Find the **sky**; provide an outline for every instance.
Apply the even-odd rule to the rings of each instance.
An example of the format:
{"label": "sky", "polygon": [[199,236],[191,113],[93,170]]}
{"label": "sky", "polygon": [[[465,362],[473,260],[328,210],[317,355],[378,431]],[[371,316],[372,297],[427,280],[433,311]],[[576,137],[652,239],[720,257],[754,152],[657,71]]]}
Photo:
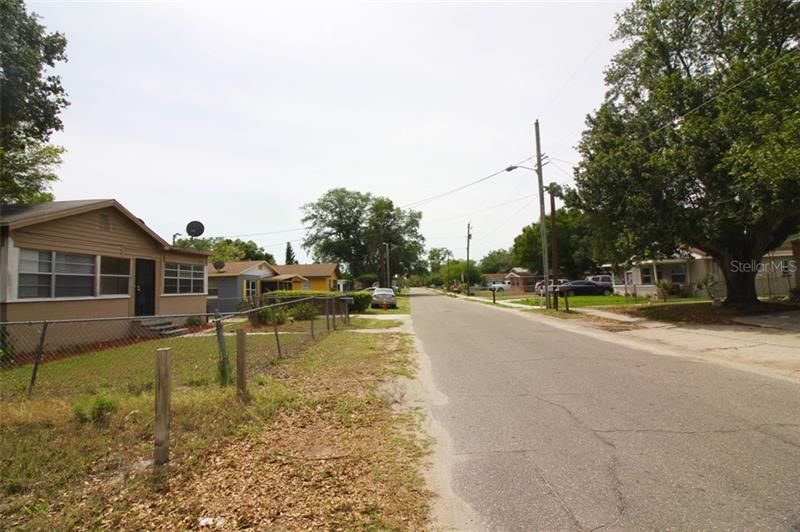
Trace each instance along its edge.
{"label": "sky", "polygon": [[[602,73],[621,44],[610,40],[615,14],[625,8],[626,2],[447,3],[59,2],[28,2],[28,9],[40,14],[47,29],[66,34],[68,62],[56,66],[72,105],[61,114],[65,128],[51,139],[67,149],[54,190],[57,200],[115,198],[167,240],[193,220],[203,221],[207,235],[252,238],[282,262],[286,241],[291,241],[299,261],[311,260],[302,246],[302,207],[336,186],[387,197],[400,206],[413,205],[534,156],[533,121],[540,120],[542,151],[549,156],[543,181],[569,184],[586,115],[600,106],[605,90]],[[539,218],[535,173],[523,169],[503,173],[467,189],[418,205],[427,247],[448,247],[459,258],[465,257],[467,223],[472,222],[471,259],[479,259],[491,250],[510,247],[522,228]]]}

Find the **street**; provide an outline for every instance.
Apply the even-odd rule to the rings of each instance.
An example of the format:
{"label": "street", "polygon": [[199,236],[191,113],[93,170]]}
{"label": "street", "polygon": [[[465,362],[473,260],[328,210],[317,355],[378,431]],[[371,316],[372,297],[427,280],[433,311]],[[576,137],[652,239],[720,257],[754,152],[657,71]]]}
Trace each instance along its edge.
{"label": "street", "polygon": [[434,422],[446,432],[450,446],[446,467],[453,493],[472,509],[471,523],[437,523],[443,527],[501,530],[800,530],[800,384],[687,358],[659,355],[549,325],[533,314],[454,299],[416,288],[412,293],[412,319],[426,362],[430,364],[432,393],[443,398],[430,405]]}

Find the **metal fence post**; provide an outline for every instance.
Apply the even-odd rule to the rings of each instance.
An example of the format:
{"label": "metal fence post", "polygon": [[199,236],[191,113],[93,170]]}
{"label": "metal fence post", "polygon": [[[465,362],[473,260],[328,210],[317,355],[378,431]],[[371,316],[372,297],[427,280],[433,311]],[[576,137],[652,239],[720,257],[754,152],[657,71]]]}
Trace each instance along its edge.
{"label": "metal fence post", "polygon": [[156,353],[155,397],[154,450],[154,463],[156,467],[166,464],[169,460],[170,405],[170,397],[171,379],[169,361],[170,348],[159,348]]}
{"label": "metal fence post", "polygon": [[215,312],[215,325],[219,351],[220,360],[219,361],[219,373],[220,385],[223,386],[230,384],[231,380],[229,361],[227,355],[223,327],[220,312]]}
{"label": "metal fence post", "polygon": [[312,314],[310,321],[310,333],[313,340],[314,338],[314,328],[315,314]]}
{"label": "metal fence post", "polygon": [[337,312],[336,304],[336,300],[335,296],[331,299],[332,313],[332,328],[335,332],[336,328],[336,310]]}
{"label": "metal fence post", "polygon": [[274,327],[274,331],[276,342],[278,358],[282,358],[282,352],[277,322],[276,317],[276,313],[274,308],[272,308],[272,319]]}
{"label": "metal fence post", "polygon": [[38,370],[41,360],[48,326],[48,322],[44,322],[35,354],[35,358],[30,381],[26,397],[31,398],[33,388],[37,377]]}
{"label": "metal fence post", "polygon": [[330,332],[331,326],[330,328],[329,311],[330,302],[328,298],[324,299],[325,314],[326,320],[326,330]]}
{"label": "metal fence post", "polygon": [[237,330],[236,343],[236,353],[237,393],[239,400],[245,403],[249,403],[249,396],[247,392],[246,371],[246,340],[247,334],[245,330],[241,328]]}

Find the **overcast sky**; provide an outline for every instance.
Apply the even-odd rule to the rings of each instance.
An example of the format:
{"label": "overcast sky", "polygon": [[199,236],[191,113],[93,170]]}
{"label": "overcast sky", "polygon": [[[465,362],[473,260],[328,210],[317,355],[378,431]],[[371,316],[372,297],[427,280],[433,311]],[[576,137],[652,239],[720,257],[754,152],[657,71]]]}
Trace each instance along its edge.
{"label": "overcast sky", "polygon": [[[604,93],[603,70],[619,45],[608,38],[624,2],[492,4],[366,3],[266,5],[259,3],[28,3],[28,8],[40,14],[47,28],[67,34],[69,62],[57,67],[72,104],[62,115],[66,129],[52,140],[68,149],[54,191],[57,199],[115,198],[168,240],[194,218],[206,224],[206,236],[248,235],[282,261],[286,241],[291,240],[300,261],[309,257],[299,244],[303,234],[300,207],[334,186],[390,197],[397,205],[407,205],[480,178],[533,155],[533,122],[540,119],[543,149],[554,161],[544,169],[545,181],[568,182],[585,116],[599,105]],[[447,247],[463,258],[467,221],[474,223],[471,257],[479,259],[492,249],[509,247],[523,226],[538,218],[535,176],[519,169],[421,206],[427,247]]]}

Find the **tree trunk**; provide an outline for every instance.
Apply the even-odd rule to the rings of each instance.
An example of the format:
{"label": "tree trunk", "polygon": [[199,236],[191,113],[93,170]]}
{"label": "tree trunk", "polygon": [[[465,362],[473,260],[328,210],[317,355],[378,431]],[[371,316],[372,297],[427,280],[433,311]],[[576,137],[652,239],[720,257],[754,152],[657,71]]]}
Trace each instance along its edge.
{"label": "tree trunk", "polygon": [[727,306],[747,307],[748,306],[756,305],[758,301],[755,283],[756,268],[761,262],[750,259],[732,259],[727,261],[716,260],[723,273],[725,279],[727,294],[724,303]]}

